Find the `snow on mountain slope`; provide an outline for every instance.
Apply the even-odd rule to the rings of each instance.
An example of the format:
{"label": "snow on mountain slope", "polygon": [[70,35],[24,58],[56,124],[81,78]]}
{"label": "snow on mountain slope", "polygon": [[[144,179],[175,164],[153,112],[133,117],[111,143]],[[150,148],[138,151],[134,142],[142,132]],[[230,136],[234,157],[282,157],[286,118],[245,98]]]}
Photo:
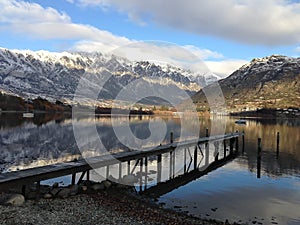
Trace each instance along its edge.
{"label": "snow on mountain slope", "polygon": [[[123,58],[113,55],[105,55],[97,52],[93,53],[68,53],[70,52],[55,53],[44,51],[11,50],[0,48],[0,89],[6,92],[18,95],[22,97],[41,97],[50,100],[59,100],[72,101],[76,89],[79,81],[88,72],[94,73],[95,77],[100,79],[104,72],[111,75],[111,79],[106,84],[102,90],[100,98],[106,100],[114,99],[120,90],[129,83],[138,79],[143,79],[148,82],[158,84],[163,87],[166,86],[170,87],[174,86],[186,91],[190,94],[194,93],[211,81],[204,76],[199,74],[193,74],[191,71],[169,65],[160,65],[145,61],[133,62]],[[89,84],[94,88],[98,88],[97,84],[93,83]]]}

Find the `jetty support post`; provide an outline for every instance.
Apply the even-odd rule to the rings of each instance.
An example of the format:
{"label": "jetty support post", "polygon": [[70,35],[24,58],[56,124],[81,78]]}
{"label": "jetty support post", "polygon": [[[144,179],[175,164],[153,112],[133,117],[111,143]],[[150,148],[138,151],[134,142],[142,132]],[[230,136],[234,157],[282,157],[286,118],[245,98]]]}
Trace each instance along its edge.
{"label": "jetty support post", "polygon": [[71,184],[74,185],[75,185],[76,177],[76,173],[73,173],[72,175],[72,179]]}
{"label": "jetty support post", "polygon": [[186,172],[186,160],[187,152],[185,151],[187,151],[185,147],[184,149],[184,175]]}
{"label": "jetty support post", "polygon": [[209,137],[209,130],[210,129],[206,128],[205,135],[207,137]]}
{"label": "jetty support post", "polygon": [[162,156],[160,153],[157,157],[157,183],[160,183],[161,181],[162,167]]}
{"label": "jetty support post", "polygon": [[281,133],[277,132],[277,136],[276,147],[277,145],[276,150],[276,156],[278,160],[279,157],[279,150],[280,138],[280,134]]}
{"label": "jetty support post", "polygon": [[258,138],[258,145],[257,160],[257,178],[261,178],[261,150],[262,152],[261,143],[261,138]]}
{"label": "jetty support post", "polygon": [[245,133],[243,129],[242,140],[242,153],[244,153],[244,152],[245,148],[244,150],[245,146]]}
{"label": "jetty support post", "polygon": [[194,170],[198,169],[197,168],[197,155],[198,151],[197,150],[197,146],[195,146],[194,153]]}

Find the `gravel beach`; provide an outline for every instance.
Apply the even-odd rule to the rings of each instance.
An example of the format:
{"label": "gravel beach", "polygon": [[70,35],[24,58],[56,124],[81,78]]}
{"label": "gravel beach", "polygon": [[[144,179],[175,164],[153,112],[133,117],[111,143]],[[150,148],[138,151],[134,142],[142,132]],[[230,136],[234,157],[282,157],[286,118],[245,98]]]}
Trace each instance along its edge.
{"label": "gravel beach", "polygon": [[205,225],[212,224],[227,224],[222,222],[212,221],[207,221],[191,217],[187,215],[170,210],[163,209],[152,202],[137,195],[131,194],[126,191],[117,190],[106,191],[89,194],[80,194],[63,199],[40,199],[39,201],[27,200],[22,206],[12,206],[0,205],[0,224],[10,225],[22,224],[49,225],[66,224],[64,225],[75,224],[139,224],[201,224]]}

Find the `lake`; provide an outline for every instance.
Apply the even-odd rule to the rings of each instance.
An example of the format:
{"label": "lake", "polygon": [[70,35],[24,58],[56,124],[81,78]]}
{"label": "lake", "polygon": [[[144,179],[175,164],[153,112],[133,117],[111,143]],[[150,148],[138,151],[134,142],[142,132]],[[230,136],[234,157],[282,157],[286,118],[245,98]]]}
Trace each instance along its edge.
{"label": "lake", "polygon": [[[238,118],[223,117],[199,118],[199,122],[184,120],[187,131],[183,139],[189,139],[189,131],[191,134],[195,124],[200,126],[200,136],[204,136],[207,128],[215,134],[221,133],[224,129],[229,133],[237,130],[245,132],[245,147],[236,158],[225,165],[201,177],[158,197],[158,204],[164,205],[164,207],[186,212],[195,216],[233,222],[256,224],[300,224],[300,119],[287,120],[271,119],[247,119],[246,125],[239,125],[234,122]],[[87,157],[128,150],[127,146],[119,141],[120,137],[115,133],[115,127],[121,128],[127,124],[131,125],[130,130],[135,137],[145,140],[151,136],[151,140],[145,142],[146,147],[155,146],[169,142],[171,130],[173,132],[175,141],[181,136],[182,121],[177,117],[167,116],[163,117],[153,116],[131,116],[130,118],[122,116],[111,117],[107,116],[100,116],[93,118],[84,116],[76,118],[67,117],[62,115],[51,115],[41,114],[32,119],[23,119],[21,114],[9,114],[1,113],[0,118],[0,172],[7,172],[77,159]],[[262,138],[261,170],[259,176],[257,169],[257,138]],[[175,169],[176,174],[180,174],[182,168],[180,152],[176,156],[177,167]],[[74,124],[82,130],[80,141],[74,137],[73,128]],[[159,128],[163,122],[167,131],[162,136],[159,130],[155,132],[148,127]],[[279,155],[276,154],[276,132],[280,133]],[[156,184],[154,171],[153,176],[149,176],[147,185],[150,187]],[[157,161],[149,159],[149,170],[155,170]],[[167,157],[163,157],[162,164],[164,169],[168,168],[169,162]],[[169,179],[169,174],[167,170],[162,174],[162,181]],[[89,133],[94,124],[98,134]],[[126,135],[121,137],[126,140]],[[210,145],[209,150],[214,148]]]}

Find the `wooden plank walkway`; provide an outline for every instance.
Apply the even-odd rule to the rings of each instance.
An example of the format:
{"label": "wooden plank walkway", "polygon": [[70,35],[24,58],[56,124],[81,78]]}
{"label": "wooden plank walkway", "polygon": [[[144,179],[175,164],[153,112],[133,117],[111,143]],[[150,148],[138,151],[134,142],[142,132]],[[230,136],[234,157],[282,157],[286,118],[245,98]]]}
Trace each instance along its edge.
{"label": "wooden plank walkway", "polygon": [[35,182],[38,182],[49,179],[77,173],[89,171],[89,170],[127,161],[136,160],[146,157],[151,156],[157,156],[165,153],[174,151],[178,147],[188,147],[211,142],[221,141],[227,139],[233,139],[245,134],[240,132],[236,132],[223,135],[215,135],[217,136],[199,138],[198,140],[193,140],[181,142],[176,142],[168,144],[154,148],[146,148],[142,150],[134,151],[124,152],[101,156],[97,157],[89,158],[88,161],[81,159],[77,161],[67,162],[50,165],[6,173],[0,173],[0,190],[6,190],[7,188],[31,184]]}

